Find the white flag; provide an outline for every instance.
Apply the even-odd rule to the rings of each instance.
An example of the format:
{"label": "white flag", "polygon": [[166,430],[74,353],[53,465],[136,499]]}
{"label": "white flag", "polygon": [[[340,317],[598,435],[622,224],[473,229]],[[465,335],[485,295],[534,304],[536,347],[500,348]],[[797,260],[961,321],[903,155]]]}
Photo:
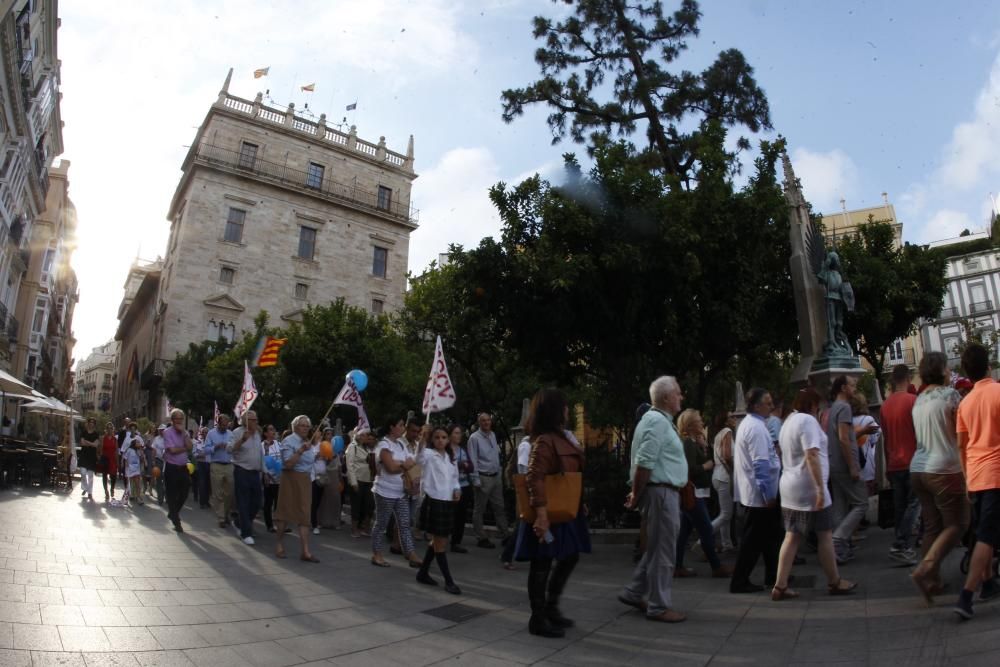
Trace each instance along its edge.
{"label": "white flag", "polygon": [[456,400],[456,395],[448,371],[443,351],[441,337],[437,336],[434,359],[425,391],[422,410],[425,415],[435,412],[439,412],[453,406]]}
{"label": "white flag", "polygon": [[357,426],[359,428],[371,428],[363,405],[361,394],[355,387],[352,381],[348,379],[343,387],[338,394],[333,404],[349,405],[357,408],[359,420]]}
{"label": "white flag", "polygon": [[234,408],[234,415],[237,421],[249,410],[258,396],[258,392],[256,388],[246,360],[244,364],[245,368],[243,388],[240,396]]}

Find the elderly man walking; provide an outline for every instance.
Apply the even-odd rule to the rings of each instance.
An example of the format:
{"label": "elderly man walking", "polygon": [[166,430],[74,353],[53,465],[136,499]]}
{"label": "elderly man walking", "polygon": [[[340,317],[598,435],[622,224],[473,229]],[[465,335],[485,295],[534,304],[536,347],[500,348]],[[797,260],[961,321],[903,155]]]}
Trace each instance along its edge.
{"label": "elderly man walking", "polygon": [[503,483],[500,464],[499,447],[496,436],[492,429],[492,416],[486,413],[478,415],[479,429],[469,437],[467,449],[474,469],[469,478],[475,490],[473,521],[474,531],[478,539],[477,546],[484,548],[496,547],[488,538],[484,530],[483,521],[487,503],[492,506],[500,539],[505,540],[508,535],[508,527],[503,498]]}
{"label": "elderly man walking", "polygon": [[203,448],[207,459],[211,464],[211,474],[212,506],[217,516],[221,528],[229,526],[233,503],[232,496],[233,476],[231,456],[227,448],[231,435],[228,415],[220,414],[217,423],[217,427],[209,431],[206,436]]}
{"label": "elderly man walking", "polygon": [[644,610],[648,620],[670,623],[683,622],[687,616],[671,608],[671,590],[676,558],[676,541],[680,526],[680,490],[688,481],[688,467],[682,442],[674,426],[674,416],[680,411],[683,395],[675,377],[662,376],[652,383],[649,389],[652,408],[644,414],[636,428],[632,443],[632,489],[627,502],[629,508],[639,507],[645,520],[647,533],[645,553],[634,570],[633,577],[618,598],[622,603]]}
{"label": "elderly man walking", "polygon": [[232,459],[233,469],[233,485],[239,521],[240,537],[244,543],[251,546],[255,544],[253,533],[253,522],[261,507],[262,495],[263,451],[261,435],[256,411],[247,411],[242,418],[242,425],[233,431],[227,449]]}

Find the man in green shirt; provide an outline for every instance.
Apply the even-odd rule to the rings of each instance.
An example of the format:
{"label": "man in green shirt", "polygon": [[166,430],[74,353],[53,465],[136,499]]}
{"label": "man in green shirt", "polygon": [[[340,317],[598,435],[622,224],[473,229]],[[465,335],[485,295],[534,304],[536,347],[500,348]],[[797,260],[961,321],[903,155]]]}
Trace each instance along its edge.
{"label": "man in green shirt", "polygon": [[[645,553],[634,570],[633,577],[618,598],[623,603],[644,610],[649,620],[671,623],[683,622],[687,617],[671,608],[671,590],[676,558],[676,542],[680,524],[680,502],[679,491],[687,482],[688,468],[681,440],[674,425],[674,417],[680,410],[684,394],[673,376],[660,376],[650,386],[650,399],[653,407],[642,418],[637,426],[632,443],[632,491],[628,497],[627,508],[640,508],[647,527],[647,544]],[[643,599],[648,593],[648,603]]]}

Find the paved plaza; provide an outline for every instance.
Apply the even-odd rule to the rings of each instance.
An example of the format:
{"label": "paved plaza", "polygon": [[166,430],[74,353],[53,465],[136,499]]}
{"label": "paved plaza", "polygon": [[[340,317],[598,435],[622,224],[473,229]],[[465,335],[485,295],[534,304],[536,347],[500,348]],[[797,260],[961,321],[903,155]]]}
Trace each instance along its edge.
{"label": "paved plaza", "polygon": [[[893,569],[886,560],[886,534],[874,528],[844,575],[861,581],[860,593],[852,598],[829,598],[812,554],[795,572],[803,584],[801,600],[773,603],[766,594],[730,595],[725,581],[709,579],[707,565],[690,560],[701,576],[675,582],[675,604],[690,617],[683,625],[654,624],[615,600],[631,569],[630,546],[595,544],[595,554],[583,558],[568,588],[563,611],[578,622],[563,640],[540,639],[527,634],[526,564],[511,573],[499,567],[497,552],[471,547],[469,555],[451,555],[452,569],[465,594],[459,597],[415,583],[414,572],[397,556],[390,570],[370,566],[368,541],[351,539],[348,531],[324,531],[313,548],[321,564],[298,562],[296,540],[288,540],[289,560],[273,558],[273,536],[264,533],[254,548],[239,543],[233,532],[220,529],[210,511],[186,508],[184,536],[171,532],[163,509],[153,504],[132,511],[81,501],[78,486],[72,496],[29,490],[0,491],[0,665],[194,665],[216,667],[235,665],[388,665],[469,664],[478,667],[520,664],[559,665],[728,665],[822,663],[870,665],[1000,665],[1000,604],[978,605],[974,621],[960,625],[950,610],[958,580],[953,575],[948,594],[929,610],[918,600],[903,569]],[[957,572],[957,562],[949,562],[946,572]]]}

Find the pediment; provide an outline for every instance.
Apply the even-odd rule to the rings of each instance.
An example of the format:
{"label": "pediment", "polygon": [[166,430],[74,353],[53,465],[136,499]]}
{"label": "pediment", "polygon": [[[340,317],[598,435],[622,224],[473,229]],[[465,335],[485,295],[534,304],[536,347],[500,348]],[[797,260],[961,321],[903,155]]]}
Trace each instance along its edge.
{"label": "pediment", "polygon": [[282,314],[281,319],[288,322],[294,322],[301,323],[305,309],[300,308]]}
{"label": "pediment", "polygon": [[227,294],[221,294],[202,301],[207,306],[237,312],[244,312],[245,310],[244,306],[236,300]]}

